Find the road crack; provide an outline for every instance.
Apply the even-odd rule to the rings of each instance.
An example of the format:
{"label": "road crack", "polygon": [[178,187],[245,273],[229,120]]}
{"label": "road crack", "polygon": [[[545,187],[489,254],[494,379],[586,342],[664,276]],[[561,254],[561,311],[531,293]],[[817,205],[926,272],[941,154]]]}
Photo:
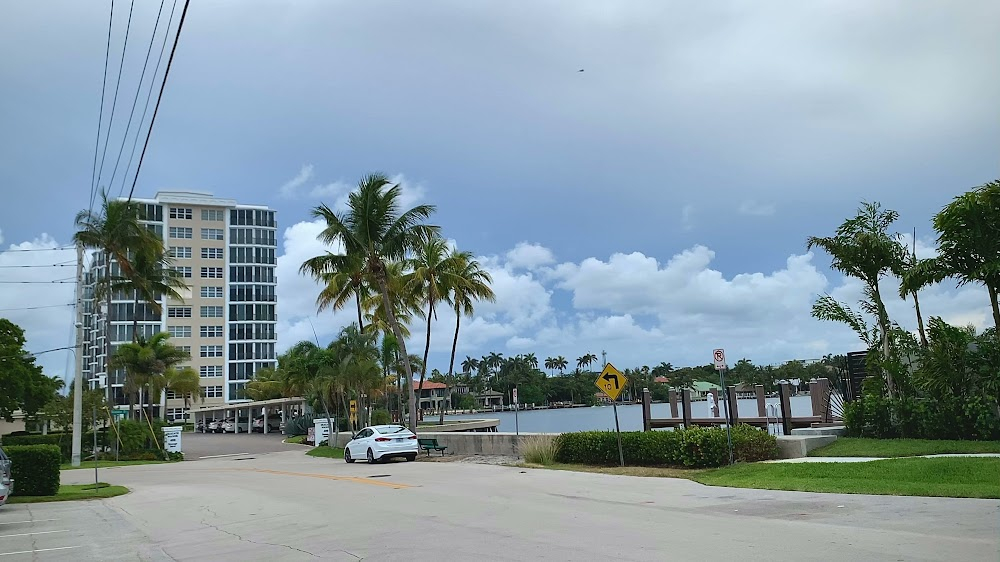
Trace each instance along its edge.
{"label": "road crack", "polygon": [[[239,541],[257,545],[262,545],[286,548],[290,550],[301,552],[315,558],[320,558],[317,554],[292,546],[278,543],[271,543],[260,541],[256,541],[246,538],[241,535],[224,529],[203,519],[200,523],[204,526],[209,527],[220,532],[237,538]],[[212,510],[206,506],[202,506],[202,509],[211,513],[216,516]],[[361,560],[361,558],[348,552],[342,551],[353,556]]]}

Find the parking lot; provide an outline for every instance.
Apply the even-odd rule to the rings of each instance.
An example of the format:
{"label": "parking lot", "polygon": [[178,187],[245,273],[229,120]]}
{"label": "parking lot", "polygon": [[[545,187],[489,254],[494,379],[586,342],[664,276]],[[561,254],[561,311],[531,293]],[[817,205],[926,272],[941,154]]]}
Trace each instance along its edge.
{"label": "parking lot", "polygon": [[182,436],[182,446],[185,456],[185,460],[201,460],[246,454],[251,454],[255,455],[302,449],[302,445],[283,444],[285,436],[278,433],[261,434],[257,433],[223,434],[212,434],[192,433],[184,432]]}
{"label": "parking lot", "polygon": [[10,504],[0,507],[0,560],[13,562],[22,560],[65,561],[134,560],[138,557],[145,560],[166,560],[170,559],[126,518],[104,501],[26,504]]}

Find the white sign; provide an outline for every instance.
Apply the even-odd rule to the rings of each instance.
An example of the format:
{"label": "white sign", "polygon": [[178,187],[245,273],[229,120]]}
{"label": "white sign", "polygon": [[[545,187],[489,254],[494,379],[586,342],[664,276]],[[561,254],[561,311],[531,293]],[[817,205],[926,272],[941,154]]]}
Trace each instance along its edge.
{"label": "white sign", "polygon": [[512,392],[512,399],[514,404],[518,404],[518,393],[517,388],[514,388]]}
{"label": "white sign", "polygon": [[722,370],[727,368],[725,353],[723,349],[715,349],[713,352],[714,363],[716,370]]}
{"label": "white sign", "polygon": [[314,433],[313,435],[314,439],[313,443],[318,445],[321,442],[328,439],[330,432],[328,420],[324,418],[318,419],[314,419]]}
{"label": "white sign", "polygon": [[181,439],[183,427],[179,426],[171,426],[169,427],[163,427],[162,429],[164,436],[164,450],[171,453],[178,453],[182,451]]}

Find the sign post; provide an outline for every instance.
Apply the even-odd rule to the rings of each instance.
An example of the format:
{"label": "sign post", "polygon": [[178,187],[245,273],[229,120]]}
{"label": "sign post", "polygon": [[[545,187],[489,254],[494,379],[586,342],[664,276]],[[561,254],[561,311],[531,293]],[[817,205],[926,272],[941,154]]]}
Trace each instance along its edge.
{"label": "sign post", "polygon": [[734,464],[733,453],[733,448],[731,436],[731,426],[732,420],[730,406],[737,407],[728,403],[727,396],[728,394],[725,381],[725,372],[727,368],[725,353],[724,349],[714,349],[713,354],[715,368],[719,371],[722,394],[723,407],[726,419],[726,431],[730,465]]}
{"label": "sign post", "polygon": [[610,363],[606,363],[595,384],[612,402],[615,420],[615,424],[620,462],[620,466],[624,466],[624,462],[621,438],[620,433],[620,426],[617,411],[617,400],[626,386],[628,379]]}
{"label": "sign post", "polygon": [[519,431],[518,414],[519,408],[518,395],[518,391],[516,385],[512,392],[512,400],[514,408],[515,416],[515,427],[516,437],[519,437]]}
{"label": "sign post", "polygon": [[360,428],[356,428],[358,419],[357,416],[358,407],[357,400],[352,399],[349,403],[349,416],[352,427],[352,431],[355,431]]}

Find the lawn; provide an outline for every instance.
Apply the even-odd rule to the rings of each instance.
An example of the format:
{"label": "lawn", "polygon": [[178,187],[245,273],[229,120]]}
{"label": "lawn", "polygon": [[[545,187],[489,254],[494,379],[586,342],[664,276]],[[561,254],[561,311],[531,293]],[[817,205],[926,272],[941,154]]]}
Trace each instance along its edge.
{"label": "lawn", "polygon": [[[170,462],[179,462],[177,461],[151,460],[126,460],[120,461],[104,460],[98,462],[98,468],[108,468],[124,466],[129,466],[153,464],[162,464]],[[82,461],[80,467],[74,467],[69,463],[65,463],[59,466],[61,470],[94,469],[94,461]]]}
{"label": "lawn", "polygon": [[529,463],[522,463],[517,466],[528,468],[542,468],[546,469],[619,475],[630,476],[672,478],[693,479],[705,470],[664,467],[610,467],[555,463],[548,465],[541,465]]}
{"label": "lawn", "polygon": [[294,436],[291,436],[285,439],[284,442],[290,444],[304,444],[307,437],[306,435],[298,435]]}
{"label": "lawn", "polygon": [[846,457],[903,457],[938,454],[961,453],[1000,453],[1000,441],[964,441],[900,439],[843,438],[839,438],[833,443],[827,446],[810,451],[809,456]]}
{"label": "lawn", "polygon": [[25,503],[33,503],[86,500],[108,498],[125,494],[130,491],[124,486],[114,486],[104,483],[98,483],[96,493],[94,484],[76,485],[61,485],[56,496],[12,496],[9,500],[10,504]]}
{"label": "lawn", "polygon": [[692,476],[693,480],[707,485],[799,491],[862,494],[986,498],[1000,498],[1000,458],[901,458],[897,459],[856,463],[766,463],[744,464],[707,471]]}
{"label": "lawn", "polygon": [[314,447],[306,453],[309,456],[323,458],[327,458],[342,459],[344,450],[342,447],[333,448],[325,445],[324,446]]}

